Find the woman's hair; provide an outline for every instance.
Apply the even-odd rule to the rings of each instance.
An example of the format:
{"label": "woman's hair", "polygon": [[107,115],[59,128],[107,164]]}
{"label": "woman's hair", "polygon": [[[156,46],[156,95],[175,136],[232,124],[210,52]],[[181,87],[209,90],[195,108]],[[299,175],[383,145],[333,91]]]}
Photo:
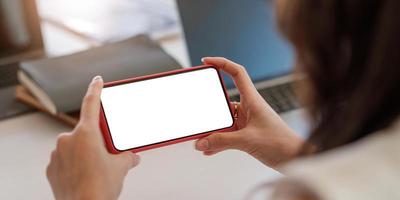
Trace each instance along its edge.
{"label": "woman's hair", "polygon": [[282,4],[278,2],[277,16],[280,29],[294,46],[296,50],[298,68],[306,74],[311,87],[312,95],[310,105],[306,105],[311,113],[314,128],[309,139],[310,143],[317,147],[317,152],[328,150],[360,139],[376,131],[386,127],[396,120],[400,112],[400,0],[287,0]]}

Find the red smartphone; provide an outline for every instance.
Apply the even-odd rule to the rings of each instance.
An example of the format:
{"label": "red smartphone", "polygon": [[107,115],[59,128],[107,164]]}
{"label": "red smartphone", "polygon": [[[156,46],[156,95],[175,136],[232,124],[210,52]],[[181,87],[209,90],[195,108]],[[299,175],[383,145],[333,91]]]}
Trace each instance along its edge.
{"label": "red smartphone", "polygon": [[109,152],[114,153],[129,151],[137,152],[207,136],[213,132],[230,130],[234,125],[234,120],[228,96],[219,70],[213,66],[200,66],[152,75],[105,83],[101,96],[100,126]]}

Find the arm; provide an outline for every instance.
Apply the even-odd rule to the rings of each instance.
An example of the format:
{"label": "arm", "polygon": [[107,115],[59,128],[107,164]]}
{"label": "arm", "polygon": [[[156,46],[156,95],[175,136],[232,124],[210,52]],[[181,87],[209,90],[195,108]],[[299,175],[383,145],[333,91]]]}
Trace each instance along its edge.
{"label": "arm", "polygon": [[230,75],[233,79],[236,86],[240,93],[241,102],[238,108],[237,130],[232,132],[227,132],[215,133],[205,138],[201,139],[196,142],[195,147],[198,151],[203,151],[205,155],[213,155],[219,152],[229,149],[235,149],[243,151],[251,155],[266,165],[276,169],[281,165],[285,163],[294,157],[303,144],[303,140],[296,135],[270,106],[266,102],[257,91],[246,71],[245,68],[235,63],[224,58],[215,58],[210,57],[202,59],[204,63],[216,66]]}

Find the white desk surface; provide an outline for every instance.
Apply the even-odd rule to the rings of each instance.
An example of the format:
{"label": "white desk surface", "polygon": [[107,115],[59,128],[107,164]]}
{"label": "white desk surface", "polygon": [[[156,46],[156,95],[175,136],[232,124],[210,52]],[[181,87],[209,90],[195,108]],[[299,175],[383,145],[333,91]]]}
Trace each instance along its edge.
{"label": "white desk surface", "polygon": [[[263,165],[259,162],[246,154],[238,151],[227,151],[211,157],[206,157],[193,149],[193,141],[182,143],[140,153],[142,163],[128,174],[120,199],[189,199],[194,200],[199,199],[243,199],[246,193],[259,184],[266,181],[270,181],[281,176],[279,173]],[[55,147],[55,142],[58,134],[72,129],[44,114],[36,112],[0,122],[0,157],[1,161],[0,170],[0,199],[52,199],[52,194],[45,175],[45,170],[49,160],[50,153]],[[188,65],[188,60],[182,42],[178,40],[163,42],[162,46],[173,55],[184,65]],[[303,134],[306,132],[307,128],[304,122],[301,109],[281,115],[283,119],[289,123],[291,127]]]}

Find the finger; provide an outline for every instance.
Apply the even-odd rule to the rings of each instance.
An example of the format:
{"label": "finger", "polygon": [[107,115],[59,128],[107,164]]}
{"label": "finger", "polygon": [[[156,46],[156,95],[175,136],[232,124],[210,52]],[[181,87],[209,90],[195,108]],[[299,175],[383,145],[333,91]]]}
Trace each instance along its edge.
{"label": "finger", "polygon": [[220,150],[216,151],[205,151],[204,150],[203,155],[208,156],[212,156],[222,151],[223,150]]}
{"label": "finger", "polygon": [[62,133],[57,136],[56,146],[56,150],[63,150],[67,147],[71,137],[71,133]]}
{"label": "finger", "polygon": [[50,162],[54,162],[56,158],[56,155],[57,153],[55,149],[51,152],[50,158]]}
{"label": "finger", "polygon": [[58,133],[57,140],[61,138],[67,137],[67,138],[73,135],[72,134],[71,132],[64,132],[59,134]]}
{"label": "finger", "polygon": [[82,103],[81,114],[81,120],[86,121],[91,121],[97,123],[99,120],[100,103],[100,99],[101,91],[103,87],[103,81],[101,76],[98,76],[94,77],[88,88],[87,92],[84,98]]}
{"label": "finger", "polygon": [[46,167],[46,176],[49,181],[52,182],[53,178],[54,170],[54,165],[55,164],[51,163]]}
{"label": "finger", "polygon": [[47,167],[46,168],[46,176],[50,182],[51,180],[52,182],[54,171],[57,167],[56,168],[57,162],[56,160],[57,154],[56,150],[53,150],[51,153],[50,157],[50,161]]}
{"label": "finger", "polygon": [[235,84],[241,95],[245,95],[247,98],[251,98],[251,97],[256,95],[257,91],[249,76],[246,71],[246,69],[242,66],[225,58],[219,57],[206,57],[201,60],[206,64],[209,64],[215,66],[229,74],[233,79]]}
{"label": "finger", "polygon": [[241,130],[237,131],[229,132],[220,132],[214,133],[208,136],[197,141],[196,140],[195,146],[196,150],[203,151],[220,151],[228,149],[240,149],[242,143],[241,141],[243,140],[241,134],[240,135]]}
{"label": "finger", "polygon": [[121,158],[128,168],[129,169],[131,169],[138,165],[140,162],[140,157],[136,154],[129,151],[127,151],[122,153],[116,156],[119,156]]}

